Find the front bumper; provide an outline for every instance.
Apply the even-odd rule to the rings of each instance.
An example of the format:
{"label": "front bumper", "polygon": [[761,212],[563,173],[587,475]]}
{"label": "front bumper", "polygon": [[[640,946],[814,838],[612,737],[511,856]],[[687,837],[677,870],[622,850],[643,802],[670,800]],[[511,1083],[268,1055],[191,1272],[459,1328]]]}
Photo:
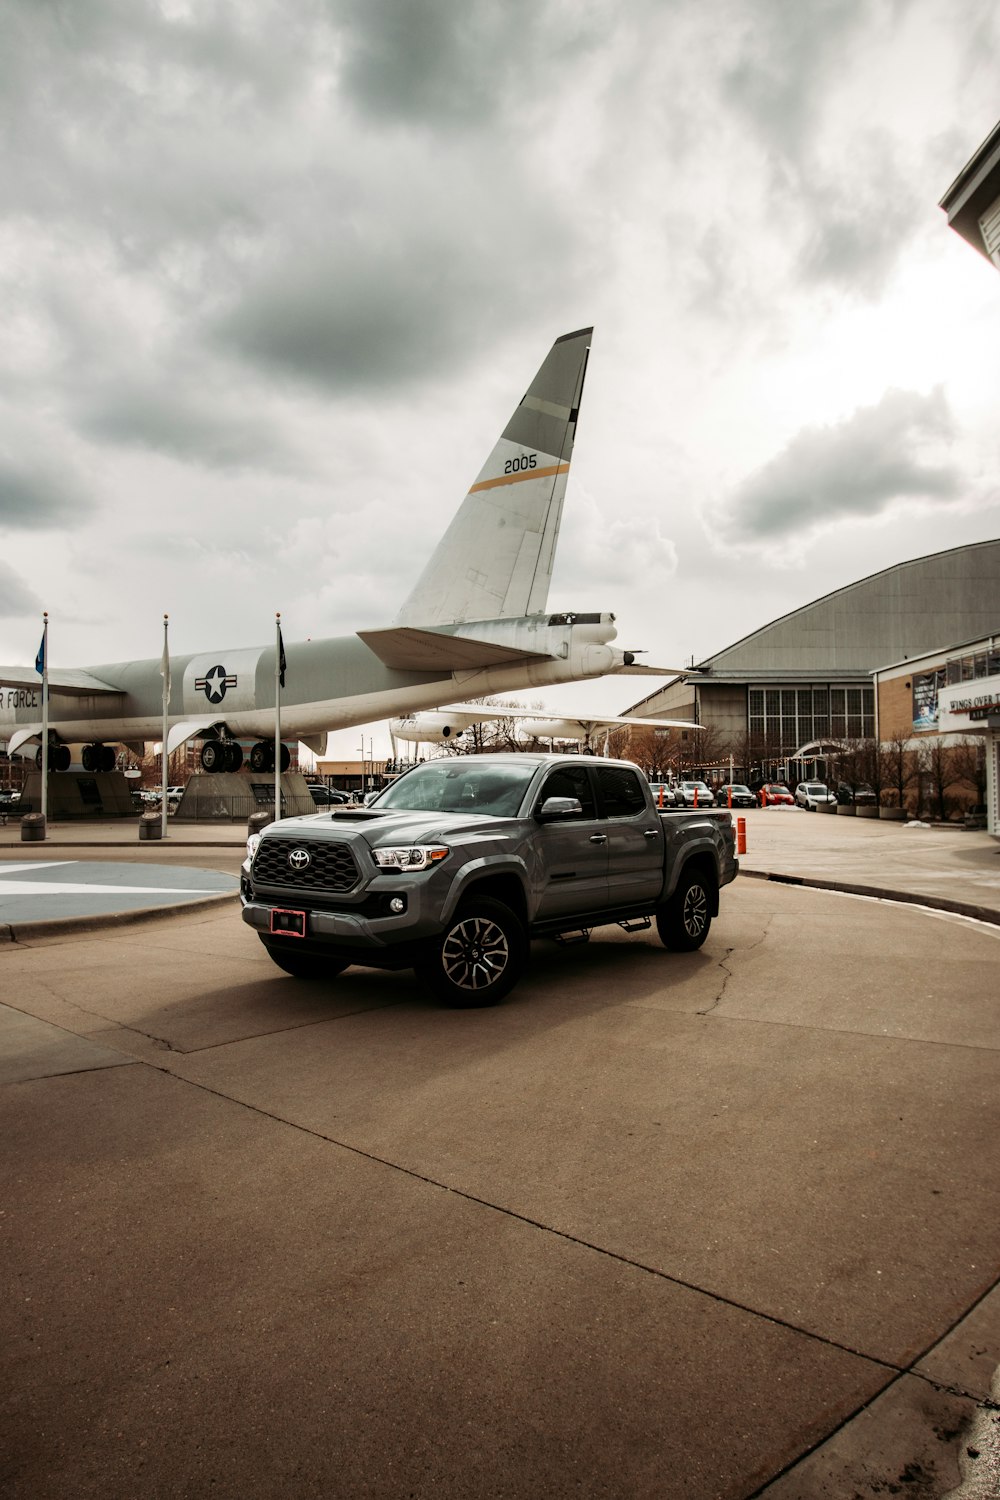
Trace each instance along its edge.
{"label": "front bumper", "polygon": [[396,918],[373,919],[347,912],[310,909],[294,898],[267,903],[244,898],[242,917],[244,922],[263,934],[271,935],[271,916],[274,909],[304,911],[306,919],[306,938],[361,949],[380,949],[413,936],[411,921],[407,912]]}

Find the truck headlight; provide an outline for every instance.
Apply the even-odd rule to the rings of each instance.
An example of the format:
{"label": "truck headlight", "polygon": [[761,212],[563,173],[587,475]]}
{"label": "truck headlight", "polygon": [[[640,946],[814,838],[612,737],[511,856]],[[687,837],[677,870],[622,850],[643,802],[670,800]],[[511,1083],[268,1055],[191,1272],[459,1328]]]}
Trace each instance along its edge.
{"label": "truck headlight", "polygon": [[384,868],[416,870],[424,869],[446,858],[450,851],[446,846],[401,846],[399,847],[377,847],[372,850],[373,857],[377,865]]}
{"label": "truck headlight", "polygon": [[246,856],[247,862],[251,862],[261,839],[261,833],[254,832],[248,835],[246,847]]}

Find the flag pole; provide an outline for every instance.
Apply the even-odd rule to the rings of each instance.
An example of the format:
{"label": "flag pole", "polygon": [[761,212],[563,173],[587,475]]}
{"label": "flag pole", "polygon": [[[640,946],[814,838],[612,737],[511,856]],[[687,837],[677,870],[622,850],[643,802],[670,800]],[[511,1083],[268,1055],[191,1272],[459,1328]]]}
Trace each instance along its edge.
{"label": "flag pole", "polygon": [[49,750],[48,739],[49,704],[48,653],[48,611],[43,613],[43,635],[41,652],[42,658],[42,735],[41,758],[41,813],[43,820],[47,819],[47,791]]}
{"label": "flag pole", "polygon": [[280,783],[281,765],[280,693],[281,687],[283,646],[280,621],[281,617],[279,611],[276,615],[275,687],[275,731],[274,754],[274,820],[278,821],[281,817]]}
{"label": "flag pole", "polygon": [[164,613],[163,620],[164,637],[161,664],[161,673],[163,677],[162,698],[161,788],[161,838],[167,838],[168,804],[167,791],[169,770],[168,763],[168,717],[171,683],[168,638],[168,615]]}

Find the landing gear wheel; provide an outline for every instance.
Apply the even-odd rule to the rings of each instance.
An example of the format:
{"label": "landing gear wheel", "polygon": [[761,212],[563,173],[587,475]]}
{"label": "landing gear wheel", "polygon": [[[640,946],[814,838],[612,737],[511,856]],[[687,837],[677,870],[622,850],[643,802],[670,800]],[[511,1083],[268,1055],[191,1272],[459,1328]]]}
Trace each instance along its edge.
{"label": "landing gear wheel", "polygon": [[250,748],[249,761],[251,771],[258,774],[274,770],[273,745],[263,741],[258,741]]}
{"label": "landing gear wheel", "polygon": [[290,751],[287,745],[281,743],[280,752],[280,768],[283,773],[289,770],[291,759]]}
{"label": "landing gear wheel", "polygon": [[83,747],[81,754],[81,763],[85,771],[106,773],[114,770],[115,762],[115,752],[113,747],[97,742]]}
{"label": "landing gear wheel", "polygon": [[485,1007],[498,1002],[514,987],[525,967],[528,948],[527,936],[515,913],[501,902],[486,897],[471,900],[458,909],[438,941],[434,957],[416,966],[417,976],[446,1004],[453,1007]]}
{"label": "landing gear wheel", "polygon": [[238,772],[243,764],[243,751],[239,743],[235,741],[222,742],[221,748],[223,757],[223,770],[230,772]]}
{"label": "landing gear wheel", "polygon": [[312,980],[333,979],[349,967],[348,963],[325,956],[310,953],[302,954],[291,948],[280,948],[264,943],[264,947],[272,961],[284,972],[296,978]]}
{"label": "landing gear wheel", "polygon": [[667,948],[676,951],[692,951],[700,948],[707,936],[711,925],[714,893],[706,880],[698,870],[682,873],[678,886],[670,900],[655,913],[658,936]]}
{"label": "landing gear wheel", "polygon": [[225,747],[223,742],[214,740],[206,740],[201,747],[200,760],[202,768],[205,772],[213,774],[225,770]]}

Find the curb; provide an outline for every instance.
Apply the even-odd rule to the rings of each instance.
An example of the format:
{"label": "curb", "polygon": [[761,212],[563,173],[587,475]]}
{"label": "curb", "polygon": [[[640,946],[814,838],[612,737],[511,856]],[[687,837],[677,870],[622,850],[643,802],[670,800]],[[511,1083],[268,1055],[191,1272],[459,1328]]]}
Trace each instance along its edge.
{"label": "curb", "polygon": [[83,848],[143,848],[152,851],[158,848],[217,849],[240,849],[245,842],[245,835],[239,838],[225,841],[152,840],[134,843],[108,839],[90,841],[47,838],[43,841],[8,841],[0,839],[0,857],[5,849],[26,849],[33,853],[46,848],[76,849]]}
{"label": "curb", "polygon": [[29,921],[10,924],[0,924],[0,942],[14,943],[36,939],[131,925],[148,920],[160,920],[169,917],[208,909],[239,899],[239,889],[208,895],[191,901],[118,912]]}
{"label": "curb", "polygon": [[893,890],[860,884],[740,868],[740,876],[793,886],[798,886],[849,894],[896,903],[914,905],[959,915],[1000,927],[1000,910],[926,894]]}

